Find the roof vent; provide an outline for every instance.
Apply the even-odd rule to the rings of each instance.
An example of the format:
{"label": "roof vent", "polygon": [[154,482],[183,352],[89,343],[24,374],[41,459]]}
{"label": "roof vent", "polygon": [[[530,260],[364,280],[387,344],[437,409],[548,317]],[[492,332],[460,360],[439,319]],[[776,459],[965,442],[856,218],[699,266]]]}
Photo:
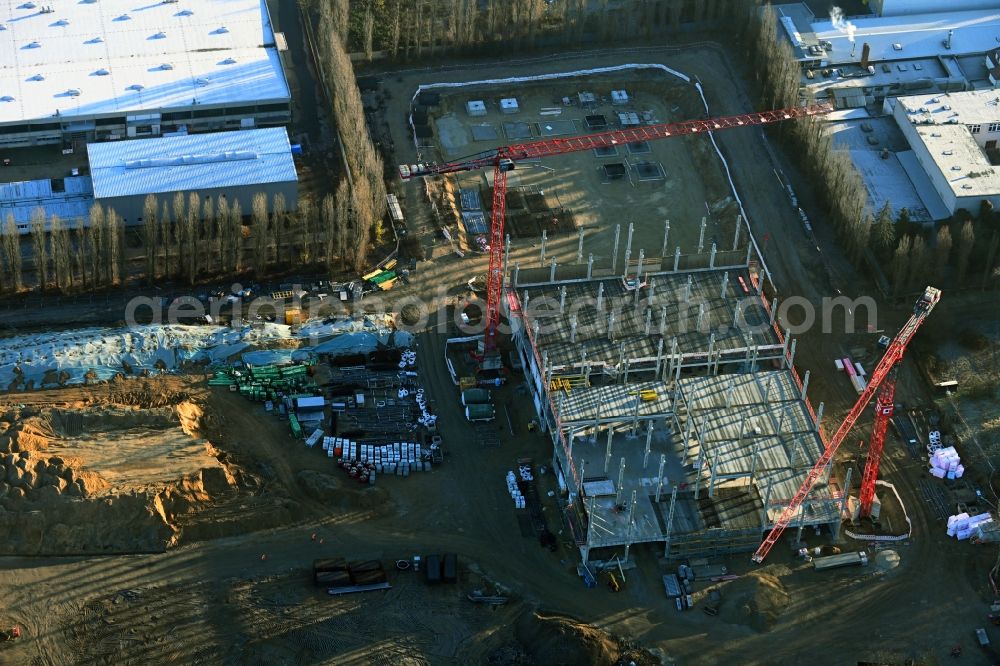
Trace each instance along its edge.
{"label": "roof vent", "polygon": [[29,80],[34,81],[41,81],[45,80],[45,77],[41,74],[36,74],[29,78]]}
{"label": "roof vent", "polygon": [[166,36],[165,32],[161,31],[158,32],[151,36],[151,39],[162,39],[166,37]]}
{"label": "roof vent", "polygon": [[972,185],[968,184],[963,184],[962,187],[962,189],[969,190],[973,189]]}
{"label": "roof vent", "polygon": [[933,138],[940,138],[941,136],[941,134],[936,132],[932,132],[930,136]]}
{"label": "roof vent", "polygon": [[224,34],[229,32],[228,28],[225,26],[221,26],[215,30],[213,34]]}
{"label": "roof vent", "polygon": [[60,18],[51,25],[56,26],[65,26],[69,25],[69,23],[68,19],[64,18]]}
{"label": "roof vent", "polygon": [[159,66],[161,70],[170,70],[174,69],[173,65],[170,63],[163,63]]}
{"label": "roof vent", "polygon": [[232,57],[228,57],[226,58],[220,62],[220,64],[227,65],[235,64],[236,60]]}
{"label": "roof vent", "polygon": [[928,107],[924,106],[923,106],[918,110],[922,113],[926,113],[929,111]]}
{"label": "roof vent", "polygon": [[84,43],[92,44],[96,44],[105,42],[101,36],[97,36],[87,41]]}
{"label": "roof vent", "polygon": [[29,1],[24,3],[17,8],[22,9],[34,9],[36,8],[36,4],[32,2]]}
{"label": "roof vent", "polygon": [[963,168],[959,165],[953,165],[951,168],[952,171],[959,171]]}
{"label": "roof vent", "polygon": [[80,89],[72,88],[67,90],[65,94],[69,96],[75,97],[79,96],[83,93]]}
{"label": "roof vent", "polygon": [[144,89],[144,85],[136,83],[129,86],[128,87],[129,90],[140,91]]}
{"label": "roof vent", "polygon": [[184,9],[177,12],[176,16],[189,16],[193,15],[193,11],[189,9]]}
{"label": "roof vent", "polygon": [[126,13],[119,16],[114,19],[116,21],[127,21],[131,19],[130,15]]}
{"label": "roof vent", "polygon": [[15,98],[9,95],[3,95],[5,96],[0,96],[0,101],[5,102],[11,102],[15,101]]}
{"label": "roof vent", "polygon": [[201,77],[195,79],[195,81],[196,85],[201,86],[207,86],[210,82],[211,81],[207,78]]}
{"label": "roof vent", "polygon": [[178,0],[162,0],[162,4],[173,4],[178,2]]}
{"label": "roof vent", "polygon": [[953,108],[949,105],[946,104],[942,106],[942,110],[947,111],[949,111]]}
{"label": "roof vent", "polygon": [[25,47],[25,48],[30,49],[38,48],[40,47],[40,43],[36,41],[33,41],[28,43]]}
{"label": "roof vent", "polygon": [[102,68],[95,71],[93,75],[102,76],[106,76],[110,74],[110,72],[106,69]]}
{"label": "roof vent", "polygon": [[950,150],[947,150],[943,151],[943,155],[949,156],[953,155],[953,151],[949,149]]}

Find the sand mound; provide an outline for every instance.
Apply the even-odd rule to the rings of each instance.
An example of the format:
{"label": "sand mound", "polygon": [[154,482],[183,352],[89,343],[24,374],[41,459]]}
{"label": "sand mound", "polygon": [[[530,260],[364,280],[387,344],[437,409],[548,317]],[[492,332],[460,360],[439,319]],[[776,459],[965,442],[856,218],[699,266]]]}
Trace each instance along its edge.
{"label": "sand mound", "polygon": [[384,488],[377,486],[365,486],[348,477],[338,477],[313,470],[302,470],[296,476],[299,485],[308,496],[326,505],[348,510],[376,511],[380,513],[386,513],[391,508],[391,498]]}
{"label": "sand mound", "polygon": [[617,663],[619,653],[618,645],[608,634],[596,628],[569,617],[539,612],[526,612],[518,621],[515,627],[515,634],[524,649],[536,663],[554,666],[586,664],[596,666],[604,666]]}
{"label": "sand mound", "polygon": [[754,571],[722,587],[723,599],[720,610],[720,615],[725,622],[736,624],[745,624],[759,632],[765,632],[772,628],[788,605],[789,597],[780,579],[791,573],[787,567],[780,565],[770,565]]}

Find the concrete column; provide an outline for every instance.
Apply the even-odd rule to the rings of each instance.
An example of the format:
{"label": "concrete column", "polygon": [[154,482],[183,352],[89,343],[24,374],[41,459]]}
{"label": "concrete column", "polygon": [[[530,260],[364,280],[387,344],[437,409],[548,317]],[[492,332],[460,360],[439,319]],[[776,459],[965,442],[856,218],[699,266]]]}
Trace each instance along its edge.
{"label": "concrete column", "polygon": [[623,275],[627,277],[629,270],[628,264],[631,254],[631,248],[634,229],[634,225],[631,221],[629,224],[625,252],[623,271]]}
{"label": "concrete column", "polygon": [[578,240],[577,259],[577,263],[580,263],[582,261],[583,253],[584,231],[581,227],[578,232]]}
{"label": "concrete column", "polygon": [[513,285],[515,288],[518,286],[519,272],[519,264],[515,263],[513,275]]}
{"label": "concrete column", "polygon": [[651,450],[651,442],[653,434],[653,421],[647,421],[647,428],[643,466],[644,471],[648,466],[648,460]]}
{"label": "concrete column", "polygon": [[656,358],[656,363],[655,376],[659,377],[661,369],[661,365],[663,358],[664,341],[661,336],[658,341],[657,353]]}
{"label": "concrete column", "polygon": [[557,264],[555,258],[551,259],[550,272],[550,283],[555,281],[556,270]]}
{"label": "concrete column", "polygon": [[[732,406],[732,401],[735,389],[735,381],[731,379],[726,389],[725,404],[726,409],[730,409]],[[742,425],[741,427],[741,435],[742,433]]]}
{"label": "concrete column", "polygon": [[596,303],[596,308],[598,312],[603,312],[603,303],[604,285],[603,281],[598,283],[598,289]]}
{"label": "concrete column", "polygon": [[727,293],[728,283],[728,271],[724,272],[720,294],[720,298],[725,298]]}
{"label": "concrete column", "polygon": [[687,280],[685,287],[684,294],[684,303],[688,303],[690,301],[692,294],[693,280],[693,276],[689,274]]}
{"label": "concrete column", "polygon": [[714,332],[710,334],[709,341],[708,355],[709,369],[711,369],[712,361],[712,357],[715,351],[715,346],[716,338]]}
{"label": "concrete column", "polygon": [[778,298],[775,296],[771,303],[769,318],[769,324],[773,327],[775,320],[778,307]]}
{"label": "concrete column", "polygon": [[788,361],[788,367],[790,368],[794,367],[794,359],[796,352],[797,343],[797,339],[793,339],[791,343]]}
{"label": "concrete column", "polygon": [[621,226],[619,223],[615,228],[612,257],[612,274],[616,273],[617,261],[617,253],[618,251]]}
{"label": "concrete column", "polygon": [[541,238],[540,257],[541,262],[544,264],[546,256],[547,230],[542,230]]}
{"label": "concrete column", "polygon": [[651,324],[652,318],[652,310],[646,309],[645,313],[644,334],[649,336]]}
{"label": "concrete column", "polygon": [[626,465],[625,461],[625,457],[621,457],[620,460],[618,480],[616,492],[616,505],[622,505],[622,500],[623,486],[624,474]]}
{"label": "concrete column", "polygon": [[537,341],[539,336],[540,327],[540,323],[537,319],[532,322],[532,331],[534,339]]}
{"label": "concrete column", "polygon": [[710,249],[710,256],[709,267],[714,269],[715,265],[715,260],[717,252],[717,246],[715,242],[713,242]]}
{"label": "concrete column", "polygon": [[750,477],[751,483],[755,475],[756,467],[759,456],[759,451],[761,444],[761,439],[759,438],[755,440],[751,461]]}
{"label": "concrete column", "polygon": [[529,292],[526,288],[523,293],[522,304],[522,311],[525,316],[527,316],[528,306],[529,308],[530,298]]}
{"label": "concrete column", "polygon": [[675,512],[675,508],[678,490],[675,483],[672,490],[669,510],[665,528],[665,544],[664,557],[668,557],[670,550],[671,540],[672,524]]}
{"label": "concrete column", "polygon": [[738,247],[740,237],[742,222],[742,216],[738,214],[736,220],[736,224],[733,243],[732,250],[735,251]]}
{"label": "concrete column", "polygon": [[634,526],[634,512],[636,504],[636,490],[633,489],[630,502],[626,539],[624,550],[624,559],[623,563],[627,563],[631,544]]}
{"label": "concrete column", "polygon": [[667,308],[665,305],[660,308],[659,331],[659,335],[662,336],[665,334],[667,319],[666,312]]}
{"label": "concrete column", "polygon": [[593,253],[588,254],[587,271],[587,279],[591,279],[592,277],[594,258]]}
{"label": "concrete column", "polygon": [[681,258],[681,252],[679,246],[675,248],[674,259],[673,272],[677,272],[679,268],[680,256]]}
{"label": "concrete column", "polygon": [[613,309],[608,316],[608,326],[607,335],[609,340],[614,340],[613,335],[615,320],[615,312]]}
{"label": "concrete column", "polygon": [[571,343],[575,343],[575,340],[578,326],[577,315],[570,315],[570,339]]}
{"label": "concrete column", "polygon": [[824,412],[825,404],[824,402],[820,402],[816,410],[816,414],[815,429],[818,434],[821,430],[821,423]]}
{"label": "concrete column", "polygon": [[803,379],[802,391],[801,392],[801,397],[803,401],[806,400],[807,391],[811,374],[809,370],[806,370]]}
{"label": "concrete column", "polygon": [[608,474],[612,450],[613,431],[613,427],[609,425],[607,432],[607,437],[605,458],[604,471],[605,474]]}
{"label": "concrete column", "polygon": [[698,244],[697,251],[699,254],[703,252],[704,240],[705,233],[707,222],[706,218],[702,216],[700,227],[700,231]]}
{"label": "concrete column", "polygon": [[697,314],[695,330],[699,332],[703,332],[703,321],[705,313],[705,303],[700,303],[698,309],[698,314]]}
{"label": "concrete column", "polygon": [[665,453],[660,455],[658,474],[657,479],[658,479],[656,495],[655,496],[655,501],[659,503],[663,485],[664,474],[663,476],[666,459]]}
{"label": "concrete column", "polygon": [[665,257],[668,245],[670,229],[670,222],[668,218],[665,222],[663,240],[661,250],[661,261]]}
{"label": "concrete column", "polygon": [[710,498],[714,497],[714,490],[717,478],[717,470],[716,466],[713,461],[711,465],[710,476],[710,481],[708,491],[708,497]]}
{"label": "concrete column", "polygon": [[652,307],[655,303],[655,292],[656,282],[655,278],[650,278],[649,283],[647,290],[647,295],[649,306]]}
{"label": "concrete column", "polygon": [[564,285],[560,287],[560,303],[559,310],[560,314],[563,314],[565,310],[565,304],[567,292],[567,287]]}
{"label": "concrete column", "polygon": [[639,252],[637,270],[636,277],[637,283],[641,281],[643,268],[644,258],[644,249],[640,248]]}
{"label": "concrete column", "polygon": [[626,359],[624,366],[623,383],[627,384],[629,379],[629,375],[631,366],[631,359]]}
{"label": "concrete column", "polygon": [[747,250],[745,262],[746,265],[750,265],[749,264],[751,260],[753,248],[753,243],[749,243],[747,247]]}
{"label": "concrete column", "polygon": [[700,489],[700,482],[704,465],[705,453],[703,443],[699,435],[699,449],[696,468],[696,479],[694,491],[694,499],[699,499]]}
{"label": "concrete column", "polygon": [[768,512],[773,486],[773,482],[768,482],[763,508],[763,516],[761,529],[766,531],[769,521]]}
{"label": "concrete column", "polygon": [[763,286],[764,282],[763,277],[764,276],[759,274],[758,276],[756,292],[758,296],[762,294]]}

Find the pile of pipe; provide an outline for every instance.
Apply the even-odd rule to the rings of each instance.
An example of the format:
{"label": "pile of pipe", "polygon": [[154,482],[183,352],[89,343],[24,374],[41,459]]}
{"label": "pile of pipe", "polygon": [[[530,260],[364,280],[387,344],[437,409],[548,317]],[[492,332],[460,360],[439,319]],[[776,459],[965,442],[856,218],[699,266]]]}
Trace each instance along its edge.
{"label": "pile of pipe", "polygon": [[515,509],[521,509],[525,508],[525,500],[517,484],[517,477],[515,476],[513,471],[508,471],[506,477],[508,491],[515,504]]}
{"label": "pile of pipe", "polygon": [[[930,472],[932,476],[940,479],[945,478],[952,480],[960,478],[964,475],[965,468],[960,461],[960,457],[954,446],[942,448],[940,446],[940,433],[932,430],[931,445]],[[935,446],[935,439],[932,435],[937,434],[936,443],[936,448],[931,448]]]}
{"label": "pile of pipe", "polygon": [[993,517],[988,513],[983,513],[972,516],[964,512],[949,517],[947,523],[947,535],[962,540],[967,539],[975,533],[979,527],[991,522]]}
{"label": "pile of pipe", "polygon": [[411,368],[416,366],[416,352],[412,350],[404,350],[402,353],[401,359],[398,365],[399,369]]}
{"label": "pile of pipe", "polygon": [[419,388],[415,393],[415,397],[417,404],[421,411],[421,415],[418,419],[418,422],[426,427],[432,427],[436,422],[437,416],[430,413],[427,408],[427,404],[423,389]]}

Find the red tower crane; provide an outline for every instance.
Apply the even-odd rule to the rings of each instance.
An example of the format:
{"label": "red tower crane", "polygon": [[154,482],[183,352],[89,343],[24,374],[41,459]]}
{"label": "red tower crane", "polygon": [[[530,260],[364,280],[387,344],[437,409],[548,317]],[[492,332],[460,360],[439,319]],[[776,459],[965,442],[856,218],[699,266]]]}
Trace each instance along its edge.
{"label": "red tower crane", "polygon": [[860,517],[870,517],[874,499],[876,482],[881,461],[888,424],[893,414],[897,364],[882,383],[875,405],[875,415],[867,459],[859,492],[860,512]]}
{"label": "red tower crane", "polygon": [[[822,455],[807,475],[806,479],[751,559],[755,562],[761,563],[800,509],[804,501],[831,462],[837,450],[875,394],[884,385],[919,328],[940,299],[941,291],[929,285],[914,306],[914,313],[889,345],[884,355],[870,376],[868,383],[856,402],[827,445]],[[862,499],[869,491],[869,511],[874,488],[885,431],[886,419],[877,443],[878,450],[876,458],[870,452],[862,486]],[[891,407],[894,390],[894,377],[880,395],[879,405],[887,398]],[[876,447],[876,437],[873,433],[872,447]],[[876,428],[880,424],[876,418]]]}
{"label": "red tower crane", "polygon": [[399,166],[399,174],[404,181],[416,176],[440,175],[493,167],[494,179],[492,218],[490,237],[490,256],[487,285],[487,306],[485,316],[484,352],[488,354],[495,351],[497,331],[499,325],[504,271],[503,258],[507,175],[519,160],[535,159],[603,147],[682,136],[724,129],[768,124],[831,112],[834,108],[828,103],[707,119],[639,126],[574,137],[541,140],[504,146],[458,161],[440,164],[426,163]]}

